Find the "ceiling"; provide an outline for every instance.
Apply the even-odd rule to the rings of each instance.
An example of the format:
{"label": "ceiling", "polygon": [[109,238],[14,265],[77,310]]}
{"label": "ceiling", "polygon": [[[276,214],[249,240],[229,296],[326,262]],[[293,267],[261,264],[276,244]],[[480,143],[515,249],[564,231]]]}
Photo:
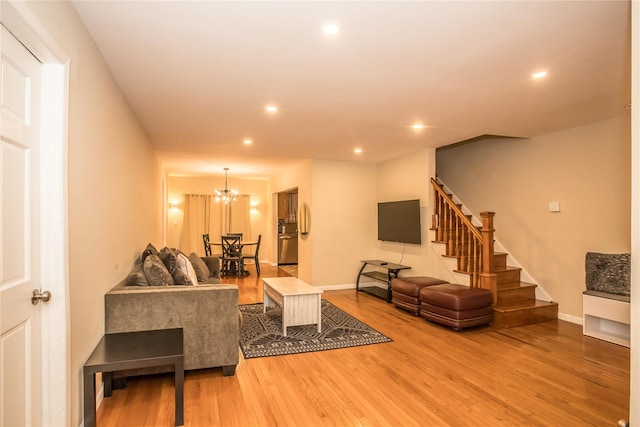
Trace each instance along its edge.
{"label": "ceiling", "polygon": [[[630,1],[432,1],[414,2],[392,1],[258,1],[74,1],[74,5],[95,40],[113,74],[170,173],[191,175],[222,174],[225,166],[233,176],[266,177],[305,158],[378,163],[429,147],[443,146],[487,134],[520,137],[531,137],[622,115],[630,99]],[[341,27],[337,35],[327,36],[321,31],[325,23],[336,23]],[[264,110],[266,104],[276,104],[280,111],[271,115]],[[534,80],[530,74],[542,70],[549,72],[546,78]],[[427,127],[417,132],[410,126],[418,121]],[[242,143],[247,137],[253,141],[250,146]]]}

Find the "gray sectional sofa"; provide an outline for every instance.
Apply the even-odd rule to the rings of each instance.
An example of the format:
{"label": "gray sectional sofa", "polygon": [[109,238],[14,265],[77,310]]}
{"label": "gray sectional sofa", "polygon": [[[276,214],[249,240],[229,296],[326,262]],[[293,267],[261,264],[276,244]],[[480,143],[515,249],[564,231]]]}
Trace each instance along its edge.
{"label": "gray sectional sofa", "polygon": [[238,305],[238,286],[230,284],[221,284],[219,277],[219,258],[203,258],[210,270],[210,275],[208,279],[195,285],[144,286],[127,286],[128,279],[124,280],[105,294],[105,333],[112,333],[171,328],[183,328],[184,336],[185,370],[222,367],[224,376],[234,375],[239,358],[239,330],[241,320]]}

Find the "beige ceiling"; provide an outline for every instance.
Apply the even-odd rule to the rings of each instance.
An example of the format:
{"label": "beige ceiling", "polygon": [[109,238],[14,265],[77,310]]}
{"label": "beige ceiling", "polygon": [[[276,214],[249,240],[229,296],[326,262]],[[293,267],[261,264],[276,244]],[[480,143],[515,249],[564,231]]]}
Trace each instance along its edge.
{"label": "beige ceiling", "polygon": [[[301,159],[326,159],[377,163],[430,147],[438,147],[486,134],[529,137],[602,120],[622,114],[630,99],[630,1],[435,1],[413,2],[391,1],[308,2],[180,1],[74,1],[75,7],[93,36],[111,70],[170,172],[177,174],[220,174],[225,166],[236,176],[263,177]],[[322,33],[323,23],[337,22],[342,30],[331,38]],[[281,110],[275,115],[266,114],[264,106],[274,102]],[[538,81],[531,78],[532,72],[546,69],[549,76]],[[418,133],[408,126],[417,121],[428,126]],[[254,141],[250,147],[243,144],[245,137]],[[363,148],[362,155],[352,153],[355,147]]]}

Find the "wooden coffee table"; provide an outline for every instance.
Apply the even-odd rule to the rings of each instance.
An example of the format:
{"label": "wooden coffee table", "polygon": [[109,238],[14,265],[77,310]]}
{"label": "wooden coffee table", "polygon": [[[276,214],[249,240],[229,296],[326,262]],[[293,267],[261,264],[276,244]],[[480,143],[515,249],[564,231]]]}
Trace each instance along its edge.
{"label": "wooden coffee table", "polygon": [[323,291],[314,287],[295,277],[263,278],[263,290],[264,297],[263,312],[266,312],[267,307],[278,305],[282,308],[282,320],[283,336],[287,337],[287,327],[300,325],[317,324],[317,330],[321,333],[321,295]]}

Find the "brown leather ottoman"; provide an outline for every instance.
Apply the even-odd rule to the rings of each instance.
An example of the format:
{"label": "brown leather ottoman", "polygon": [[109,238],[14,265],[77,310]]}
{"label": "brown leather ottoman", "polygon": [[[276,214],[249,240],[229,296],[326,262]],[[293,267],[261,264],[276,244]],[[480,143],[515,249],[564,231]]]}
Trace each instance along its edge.
{"label": "brown leather ottoman", "polygon": [[406,310],[417,316],[420,312],[420,305],[419,292],[423,287],[447,283],[446,281],[435,278],[423,276],[418,276],[416,277],[410,277],[394,278],[391,283],[392,291],[392,301],[396,307]]}
{"label": "brown leather ottoman", "polygon": [[420,315],[428,320],[448,326],[456,330],[461,330],[469,327],[489,324],[493,319],[493,297],[491,291],[487,289],[473,288],[466,286],[454,284],[442,284],[422,288],[419,295],[421,303]]}

